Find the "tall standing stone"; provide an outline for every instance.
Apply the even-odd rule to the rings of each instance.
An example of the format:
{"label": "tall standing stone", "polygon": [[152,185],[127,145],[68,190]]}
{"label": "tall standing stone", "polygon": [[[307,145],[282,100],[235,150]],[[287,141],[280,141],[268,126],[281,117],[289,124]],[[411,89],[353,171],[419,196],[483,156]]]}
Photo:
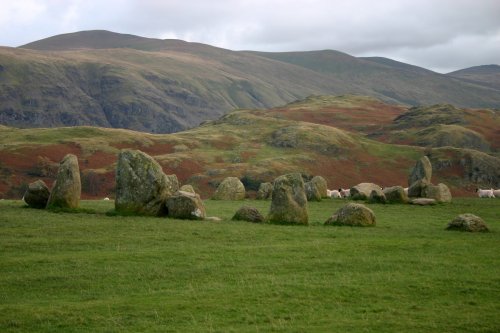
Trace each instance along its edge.
{"label": "tall standing stone", "polygon": [[154,216],[166,215],[165,200],[176,191],[179,187],[176,175],[166,176],[163,172],[159,163],[150,156],[138,150],[122,150],[119,155],[116,171],[116,191],[115,208],[117,212]]}
{"label": "tall standing stone", "polygon": [[408,180],[408,186],[412,186],[416,181],[420,180],[424,180],[428,182],[429,183],[431,183],[432,171],[432,165],[428,157],[424,156],[416,162],[415,166],[410,173]]}
{"label": "tall standing stone", "polygon": [[81,194],[81,184],[79,167],[77,158],[74,154],[69,154],[64,157],[60,163],[57,175],[50,194],[47,204],[47,208],[78,208]]}
{"label": "tall standing stone", "polygon": [[267,222],[278,224],[291,224],[308,225],[308,219],[307,200],[304,188],[304,183],[300,174],[301,173],[292,173],[276,178],[273,185],[273,193],[270,211],[267,217]]}

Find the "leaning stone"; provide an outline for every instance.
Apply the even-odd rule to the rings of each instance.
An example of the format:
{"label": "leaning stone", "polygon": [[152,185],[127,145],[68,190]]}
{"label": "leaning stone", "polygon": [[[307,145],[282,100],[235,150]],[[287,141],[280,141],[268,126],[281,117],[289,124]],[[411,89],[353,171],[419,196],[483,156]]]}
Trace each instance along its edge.
{"label": "leaning stone", "polygon": [[259,223],[264,221],[264,218],[260,212],[256,208],[247,206],[244,206],[238,209],[238,210],[232,218],[232,220],[246,221],[250,222]]}
{"label": "leaning stone", "polygon": [[372,183],[361,183],[351,188],[350,191],[351,199],[356,200],[367,200],[370,196],[371,192],[374,190],[378,191],[382,188],[376,184]]}
{"label": "leaning stone", "polygon": [[122,213],[155,216],[161,216],[166,215],[165,204],[166,199],[174,193],[173,190],[178,188],[177,176],[165,176],[159,163],[150,156],[138,150],[122,150],[118,157],[116,172],[116,189],[115,210]]}
{"label": "leaning stone", "polygon": [[428,157],[427,156],[423,156],[422,158],[417,161],[414,167],[411,171],[408,180],[408,185],[411,186],[417,181],[420,180],[425,180],[429,183],[431,182],[432,172],[432,165]]}
{"label": "leaning stone", "polygon": [[384,188],[383,192],[384,192],[386,199],[388,203],[407,203],[408,201],[408,196],[404,190],[405,189],[401,186],[392,186],[394,187],[390,187]]}
{"label": "leaning stone", "polygon": [[28,206],[33,208],[42,209],[46,207],[50,194],[49,188],[47,186],[42,180],[38,180],[30,184],[23,197],[23,199]]}
{"label": "leaning stone", "polygon": [[60,163],[58,172],[47,203],[47,208],[78,208],[81,194],[81,184],[79,167],[77,158],[74,154],[69,154],[64,157]]}
{"label": "leaning stone", "polygon": [[272,195],[273,186],[272,183],[268,182],[266,182],[260,184],[256,197],[257,200],[264,200],[271,199]]}
{"label": "leaning stone", "polygon": [[326,222],[325,220],[325,225],[358,226],[375,226],[376,222],[375,215],[371,209],[362,204],[350,203],[338,209]]}
{"label": "leaning stone", "polygon": [[185,192],[196,193],[192,185],[190,185],[186,184],[186,185],[181,186],[179,190]]}
{"label": "leaning stone", "polygon": [[411,204],[423,206],[431,205],[435,205],[437,203],[435,199],[425,198],[415,198],[417,199],[412,199],[410,202]]}
{"label": "leaning stone", "polygon": [[446,230],[452,230],[472,232],[488,232],[489,230],[487,226],[483,220],[479,217],[473,214],[468,213],[459,215],[450,222],[448,224]]}
{"label": "leaning stone", "polygon": [[445,184],[441,183],[437,185],[428,185],[423,189],[422,193],[422,197],[435,199],[437,202],[442,203],[449,203],[452,201],[452,197],[451,193],[449,189]]}
{"label": "leaning stone", "polygon": [[312,178],[310,182],[314,184],[318,190],[321,198],[328,198],[327,191],[327,183],[325,179],[321,176],[316,176]]}
{"label": "leaning stone", "polygon": [[306,195],[308,201],[321,201],[321,194],[315,183],[314,183],[311,181],[304,183],[304,187]]}
{"label": "leaning stone", "polygon": [[243,200],[246,194],[244,185],[238,178],[234,177],[226,177],[221,183],[218,187],[212,199],[217,200]]}
{"label": "leaning stone", "polygon": [[292,173],[276,178],[273,185],[273,193],[270,211],[266,219],[269,223],[280,224],[293,224],[308,225],[308,219],[307,200],[304,188],[304,183],[300,173]]}
{"label": "leaning stone", "polygon": [[167,211],[167,216],[171,218],[180,219],[201,220],[206,217],[206,213],[204,205],[199,195],[191,192],[178,191],[178,192],[168,198],[165,203]]}

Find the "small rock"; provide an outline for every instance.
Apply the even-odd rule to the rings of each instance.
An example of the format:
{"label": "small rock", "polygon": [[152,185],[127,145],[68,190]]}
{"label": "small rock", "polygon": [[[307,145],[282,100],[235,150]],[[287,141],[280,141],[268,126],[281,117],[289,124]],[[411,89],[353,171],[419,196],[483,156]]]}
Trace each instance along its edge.
{"label": "small rock", "polygon": [[167,216],[173,218],[180,219],[201,220],[205,218],[206,214],[204,205],[198,194],[193,193],[189,192],[179,191],[172,196],[167,199],[165,204],[167,211]]}
{"label": "small rock", "polygon": [[375,215],[371,209],[362,204],[353,203],[349,203],[336,211],[332,217],[325,221],[325,225],[334,225],[357,226],[375,226],[376,222]]}
{"label": "small rock", "polygon": [[256,208],[247,206],[244,206],[239,209],[238,210],[232,218],[232,220],[246,221],[250,222],[259,223],[264,221],[264,218],[260,212]]}
{"label": "small rock", "polygon": [[49,188],[47,186],[42,180],[38,180],[30,184],[23,197],[23,199],[28,206],[39,209],[44,209],[47,205],[50,194]]}
{"label": "small rock", "polygon": [[488,232],[489,230],[487,226],[483,220],[479,217],[473,214],[468,213],[459,215],[450,222],[448,224],[446,230],[452,230],[472,232]]}
{"label": "small rock", "polygon": [[221,183],[218,187],[212,199],[215,200],[244,200],[246,193],[245,188],[242,182],[238,178],[234,177],[226,177]]}
{"label": "small rock", "polygon": [[383,204],[387,203],[387,200],[385,195],[382,189],[375,189],[373,190],[372,190],[368,199],[369,202],[372,203],[381,203]]}
{"label": "small rock", "polygon": [[434,205],[437,203],[435,199],[425,198],[418,198],[411,200],[410,203],[416,205],[425,206],[430,205]]}

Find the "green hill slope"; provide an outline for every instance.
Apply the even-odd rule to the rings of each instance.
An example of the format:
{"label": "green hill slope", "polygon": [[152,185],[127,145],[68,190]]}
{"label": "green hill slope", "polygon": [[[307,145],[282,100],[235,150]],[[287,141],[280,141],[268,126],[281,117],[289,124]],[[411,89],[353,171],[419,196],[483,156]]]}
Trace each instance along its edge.
{"label": "green hill slope", "polygon": [[482,85],[493,88],[500,91],[500,65],[484,65],[482,66],[477,66],[460,70],[453,72],[447,74],[448,76],[460,79],[469,82]]}

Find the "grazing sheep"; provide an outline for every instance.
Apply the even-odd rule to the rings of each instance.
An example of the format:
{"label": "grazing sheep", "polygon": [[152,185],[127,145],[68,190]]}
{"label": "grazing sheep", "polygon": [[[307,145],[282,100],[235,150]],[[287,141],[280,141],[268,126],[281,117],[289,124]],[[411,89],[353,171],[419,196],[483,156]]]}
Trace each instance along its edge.
{"label": "grazing sheep", "polygon": [[339,190],[338,190],[342,198],[346,198],[350,197],[350,189],[345,189],[339,188]]}
{"label": "grazing sheep", "polygon": [[495,197],[493,189],[481,189],[477,188],[476,191],[477,192],[479,197],[482,198],[495,198]]}
{"label": "grazing sheep", "polygon": [[102,200],[107,201],[111,200],[107,197],[106,197]]}
{"label": "grazing sheep", "polygon": [[327,190],[327,193],[330,198],[342,198],[342,197],[339,191],[337,190]]}

